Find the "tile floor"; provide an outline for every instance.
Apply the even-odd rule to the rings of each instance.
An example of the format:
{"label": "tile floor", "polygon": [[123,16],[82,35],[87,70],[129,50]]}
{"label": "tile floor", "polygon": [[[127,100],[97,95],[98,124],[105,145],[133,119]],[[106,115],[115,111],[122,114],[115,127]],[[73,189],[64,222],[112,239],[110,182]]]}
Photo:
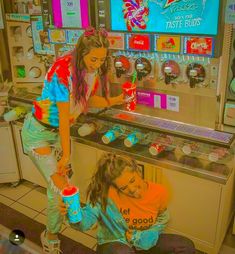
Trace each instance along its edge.
{"label": "tile floor", "polygon": [[[13,187],[9,184],[0,184],[0,203],[2,203],[45,225],[46,223],[46,208],[47,204],[46,193],[46,189],[26,181],[24,181],[16,187]],[[61,234],[62,234],[74,240],[74,241],[78,241],[89,248],[94,249],[96,248],[96,230],[90,230],[85,233],[80,232],[73,229],[66,225],[62,226]]]}
{"label": "tile floor", "polygon": [[[26,181],[22,181],[18,186],[12,188],[11,184],[0,184],[0,202],[18,211],[39,222],[45,225],[46,223],[46,208],[47,204],[46,195],[46,189]],[[78,241],[87,247],[95,250],[96,246],[96,231],[95,229],[87,231],[88,232],[84,233],[74,230],[67,225],[63,225],[61,233],[66,236],[74,240],[74,241]],[[232,228],[230,228],[228,233],[225,239],[225,243],[223,245],[219,254],[235,254],[235,235],[231,235]]]}

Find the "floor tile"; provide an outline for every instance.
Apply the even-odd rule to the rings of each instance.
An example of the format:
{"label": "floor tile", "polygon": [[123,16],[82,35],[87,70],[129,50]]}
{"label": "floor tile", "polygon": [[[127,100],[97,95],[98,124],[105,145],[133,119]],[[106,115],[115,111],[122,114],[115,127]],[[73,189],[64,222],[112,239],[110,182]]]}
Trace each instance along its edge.
{"label": "floor tile", "polygon": [[87,234],[95,238],[96,238],[97,232],[97,227],[94,228],[89,230],[85,232]]}
{"label": "floor tile", "polygon": [[23,205],[16,202],[10,206],[12,208],[18,211],[31,218],[35,217],[38,213],[37,211],[36,213],[36,211],[29,208]]}
{"label": "floor tile", "polygon": [[74,240],[75,241],[80,243],[88,247],[89,248],[93,248],[97,241],[96,240],[96,239],[86,234],[68,227],[61,233],[64,235]]}
{"label": "floor tile", "polygon": [[[46,225],[47,221],[47,218],[44,214],[40,213],[41,214],[37,214],[33,219],[38,222],[42,224]],[[67,226],[63,224],[61,230],[61,232],[65,230]]]}
{"label": "floor tile", "polygon": [[11,204],[15,202],[15,201],[8,198],[4,196],[0,195],[0,203],[2,203],[8,206],[12,205]]}
{"label": "floor tile", "polygon": [[47,206],[47,199],[46,195],[41,193],[42,192],[37,191],[37,188],[28,193],[17,201],[18,202],[39,212],[40,212],[46,208]]}
{"label": "floor tile", "polygon": [[22,183],[15,187],[10,187],[12,186],[8,184],[1,186],[0,191],[0,195],[2,195],[9,198],[13,200],[17,200],[32,190],[32,186],[30,186],[24,183]]}
{"label": "floor tile", "polygon": [[37,186],[36,189],[37,191],[45,195],[46,195],[47,191],[47,189],[43,187],[39,186]]}
{"label": "floor tile", "polygon": [[220,248],[219,254],[234,254],[235,253],[235,249],[225,245],[222,245],[221,250]]}
{"label": "floor tile", "polygon": [[46,208],[40,212],[43,213],[41,214],[47,215],[47,208]]}
{"label": "floor tile", "polygon": [[40,213],[41,214],[36,215],[33,219],[38,222],[42,224],[46,225],[47,217],[44,215]]}

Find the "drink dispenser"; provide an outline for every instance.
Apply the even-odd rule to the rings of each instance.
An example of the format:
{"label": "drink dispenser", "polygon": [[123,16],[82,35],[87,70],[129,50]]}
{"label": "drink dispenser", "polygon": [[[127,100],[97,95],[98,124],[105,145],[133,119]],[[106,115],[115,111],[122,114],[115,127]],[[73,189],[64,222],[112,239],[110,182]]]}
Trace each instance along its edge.
{"label": "drink dispenser", "polygon": [[187,66],[186,73],[186,74],[189,79],[191,89],[195,87],[197,83],[203,82],[205,79],[206,73],[205,69],[201,64],[195,63],[191,63]]}
{"label": "drink dispenser", "polygon": [[176,79],[180,74],[180,69],[179,65],[176,61],[172,60],[169,60],[165,61],[162,65],[162,74],[164,75],[165,83],[166,84],[170,84],[172,80]]}
{"label": "drink dispenser", "polygon": [[135,68],[137,72],[137,78],[140,82],[142,79],[142,78],[147,76],[151,72],[152,68],[150,61],[145,58],[141,57],[139,58],[135,61]]}
{"label": "drink dispenser", "polygon": [[120,55],[116,57],[114,61],[114,65],[116,72],[117,79],[118,78],[120,78],[122,74],[125,74],[129,71],[130,67],[130,63],[127,57],[123,55]]}

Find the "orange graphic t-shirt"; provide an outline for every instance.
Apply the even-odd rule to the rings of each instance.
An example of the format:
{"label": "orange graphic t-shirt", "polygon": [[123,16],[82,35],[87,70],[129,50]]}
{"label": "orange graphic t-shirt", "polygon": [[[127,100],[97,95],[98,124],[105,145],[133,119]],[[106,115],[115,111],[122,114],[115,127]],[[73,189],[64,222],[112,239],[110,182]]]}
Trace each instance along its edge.
{"label": "orange graphic t-shirt", "polygon": [[148,181],[148,187],[146,192],[143,197],[139,199],[130,197],[122,193],[115,188],[110,186],[109,193],[109,197],[115,203],[126,222],[130,230],[145,230],[152,226],[156,222],[159,212],[163,211],[167,207],[168,197],[168,193],[166,189],[163,185],[157,184]]}

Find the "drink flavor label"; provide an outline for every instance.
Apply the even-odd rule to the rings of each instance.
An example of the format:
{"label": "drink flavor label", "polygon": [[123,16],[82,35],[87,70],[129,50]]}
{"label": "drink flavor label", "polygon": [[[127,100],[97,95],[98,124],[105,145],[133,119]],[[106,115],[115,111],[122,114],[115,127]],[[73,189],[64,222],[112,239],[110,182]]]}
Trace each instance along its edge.
{"label": "drink flavor label", "polygon": [[180,53],[181,47],[181,40],[180,36],[162,35],[155,35],[154,38],[154,50],[158,52],[176,53]]}
{"label": "drink flavor label", "polygon": [[210,37],[184,37],[184,48],[183,50],[184,54],[198,55],[203,56],[213,56],[214,52],[214,39]]}
{"label": "drink flavor label", "polygon": [[109,31],[108,36],[108,38],[110,46],[109,47],[110,49],[123,50],[125,49],[124,42],[125,41],[124,38],[124,34],[122,33],[110,33]]}
{"label": "drink flavor label", "polygon": [[43,23],[42,16],[37,16],[35,15],[31,16],[31,22],[32,36],[33,40],[34,50],[36,54],[49,55],[55,55],[55,50],[54,45],[50,44],[48,32],[43,30]]}
{"label": "drink flavor label", "polygon": [[59,44],[66,43],[66,31],[61,29],[49,29],[48,32],[49,39],[50,43],[57,44],[57,43]]}
{"label": "drink flavor label", "polygon": [[234,24],[235,26],[235,4],[234,0],[227,0],[227,2],[225,12],[225,23],[230,24]]}
{"label": "drink flavor label", "polygon": [[177,96],[170,95],[148,91],[140,90],[137,89],[137,104],[141,104],[146,106],[156,108],[163,109],[171,111],[179,112],[179,97]]}
{"label": "drink flavor label", "polygon": [[147,51],[150,51],[151,49],[151,39],[150,35],[134,34],[127,34],[126,37],[126,44],[127,50]]}

